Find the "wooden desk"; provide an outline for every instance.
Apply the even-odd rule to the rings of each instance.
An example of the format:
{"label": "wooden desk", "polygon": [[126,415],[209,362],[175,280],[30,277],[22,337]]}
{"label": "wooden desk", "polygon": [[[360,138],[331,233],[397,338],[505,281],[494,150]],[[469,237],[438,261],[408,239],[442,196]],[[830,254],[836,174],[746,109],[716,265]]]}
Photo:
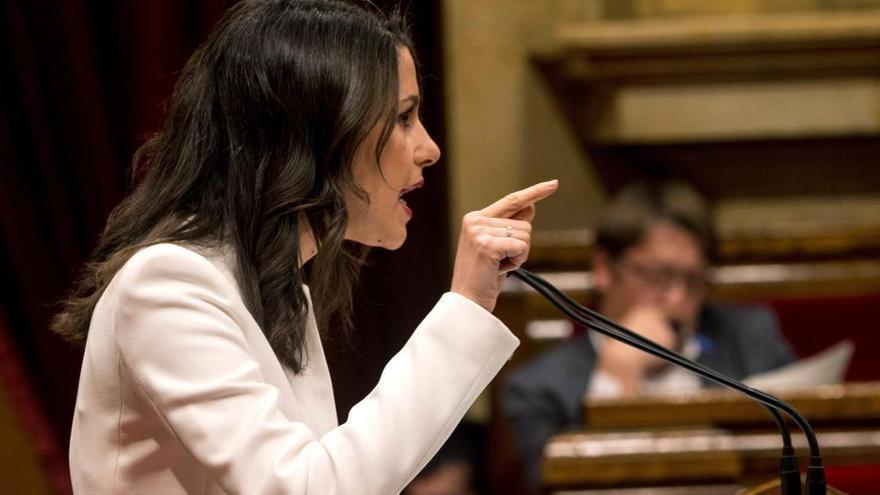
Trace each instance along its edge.
{"label": "wooden desk", "polygon": [[[547,486],[560,488],[590,487],[653,486],[675,484],[724,484],[731,487],[753,485],[755,481],[769,478],[778,472],[781,441],[777,432],[735,432],[719,429],[700,429],[696,428],[637,432],[591,433],[576,433],[560,435],[554,438],[545,450],[544,481]],[[862,463],[880,463],[880,429],[854,429],[818,432],[818,436],[826,465]],[[794,436],[793,442],[802,460],[807,456],[806,443],[801,436]]]}
{"label": "wooden desk", "polygon": [[[724,389],[702,391],[696,394],[688,393],[616,399],[592,399],[586,402],[584,408],[584,427],[589,430],[673,426],[712,425],[737,429],[760,426],[772,427],[774,423],[767,410],[753,400],[741,394]],[[880,382],[822,386],[777,394],[801,412],[814,427],[822,425],[846,426],[865,425],[880,426]]]}
{"label": "wooden desk", "polygon": [[[772,478],[778,471],[781,440],[767,412],[747,399],[725,391],[708,391],[696,394],[612,400],[591,400],[587,406],[584,431],[558,435],[546,447],[542,475],[545,486],[550,492],[574,494],[703,493],[735,493],[739,490]],[[826,466],[854,464],[880,464],[880,383],[868,383],[823,387],[780,395],[804,413],[816,429]],[[806,441],[793,426],[792,437],[803,467],[807,456]]]}

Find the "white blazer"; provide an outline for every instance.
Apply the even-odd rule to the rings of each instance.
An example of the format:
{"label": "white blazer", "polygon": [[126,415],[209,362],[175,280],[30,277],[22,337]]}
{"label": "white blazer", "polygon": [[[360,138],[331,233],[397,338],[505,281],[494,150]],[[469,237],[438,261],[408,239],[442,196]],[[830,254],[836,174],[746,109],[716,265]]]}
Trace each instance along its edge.
{"label": "white blazer", "polygon": [[452,293],[444,294],[399,353],[387,365],[376,388],[350,411],[348,422],[338,426],[331,381],[309,300],[306,371],[296,376],[281,365],[238,293],[229,258],[203,255],[175,244],[158,244],[139,251],[118,272],[95,307],[82,366],[70,445],[70,463],[74,491],[79,494],[398,494],[437,451],[481,391],[513,353],[518,341],[498,319],[465,297]]}

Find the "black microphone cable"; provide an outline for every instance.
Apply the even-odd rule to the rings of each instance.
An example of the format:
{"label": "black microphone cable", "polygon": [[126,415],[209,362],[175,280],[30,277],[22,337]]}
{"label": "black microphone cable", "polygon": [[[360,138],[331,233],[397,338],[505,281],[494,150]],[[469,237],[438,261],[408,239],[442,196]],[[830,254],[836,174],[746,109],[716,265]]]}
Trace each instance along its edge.
{"label": "black microphone cable", "polygon": [[780,478],[784,495],[800,494],[800,474],[795,453],[791,444],[790,433],[778,410],[782,410],[794,420],[804,432],[808,442],[811,456],[807,474],[806,490],[807,495],[825,495],[826,491],[825,475],[818,444],[813,429],[807,421],[796,409],[786,402],[764,392],[752,388],[716,372],[710,368],[690,360],[648,339],[577,303],[545,280],[523,268],[519,268],[511,273],[540,293],[571,319],[587,327],[686,369],[692,372],[745,394],[765,406],[774,418],[783,440],[783,447]]}

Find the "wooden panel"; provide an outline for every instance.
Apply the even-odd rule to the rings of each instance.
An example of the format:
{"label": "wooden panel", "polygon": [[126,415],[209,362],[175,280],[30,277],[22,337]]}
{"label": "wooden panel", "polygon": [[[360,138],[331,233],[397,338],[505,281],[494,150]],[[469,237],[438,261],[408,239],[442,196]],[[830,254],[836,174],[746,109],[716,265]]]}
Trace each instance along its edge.
{"label": "wooden panel", "polygon": [[[545,448],[542,475],[545,485],[551,489],[686,485],[711,486],[756,486],[758,481],[772,477],[778,470],[781,440],[766,411],[746,398],[728,391],[707,391],[660,397],[590,400],[585,415],[585,430],[554,436]],[[826,466],[854,464],[880,464],[880,382],[819,387],[780,395],[803,413],[815,427]],[[805,437],[794,429],[792,439],[801,459],[808,455]]]}
{"label": "wooden panel", "polygon": [[[776,478],[775,480],[765,483],[750,489],[746,489],[736,494],[738,495],[776,495],[780,493],[781,487],[781,482]],[[827,486],[827,493],[830,495],[847,495],[846,493],[831,486]]]}
{"label": "wooden panel", "polygon": [[[796,263],[763,263],[720,266],[712,270],[713,284],[710,291],[709,299],[719,301],[758,301],[782,297],[823,296],[868,294],[880,292],[880,259],[857,259],[842,261],[827,261]],[[509,278],[499,298],[496,313],[503,316],[503,321],[508,322],[516,333],[522,336],[526,324],[531,320],[547,318],[562,318],[561,314],[538,294],[519,280]],[[582,304],[591,304],[594,300],[592,276],[587,270],[560,272],[537,272],[543,277]]]}
{"label": "wooden panel", "polygon": [[688,486],[654,487],[613,488],[570,490],[552,491],[553,495],[730,495],[742,489],[742,485],[736,484],[726,484],[718,485],[714,484],[712,485]]}
{"label": "wooden panel", "polygon": [[[777,432],[737,433],[713,429],[686,429],[638,432],[600,433],[574,433],[555,436],[546,447],[542,475],[545,486],[552,489],[583,487],[658,486],[680,483],[696,485],[727,483],[741,483],[749,487],[757,480],[770,478],[778,472],[781,441]],[[832,465],[880,462],[880,431],[871,429],[856,430],[823,431],[818,433],[825,465]],[[793,442],[802,460],[807,455],[806,444],[802,436],[793,436]]]}
{"label": "wooden panel", "polygon": [[[880,67],[880,9],[857,12],[820,12],[774,15],[695,17],[562,24],[556,28],[555,44],[535,56],[586,142],[608,144],[710,141],[776,137],[876,135],[880,132],[880,117],[863,107],[847,108],[846,93],[858,100],[876,100]],[[797,111],[776,112],[792,97]],[[712,101],[692,105],[701,96]],[[652,112],[652,101],[659,106],[660,112]],[[809,112],[821,112],[820,120]]]}
{"label": "wooden panel", "polygon": [[[844,261],[825,261],[809,263],[775,263],[730,265],[714,268],[710,275],[712,282],[709,300],[754,300],[790,296],[820,296],[866,294],[880,291],[880,260],[859,259]],[[567,272],[537,272],[544,278],[579,301],[591,301],[593,288],[592,275],[587,271],[571,271]],[[521,305],[526,297],[536,294],[521,281],[509,279],[501,295]]]}
{"label": "wooden panel", "polygon": [[880,9],[874,8],[835,12],[823,11],[741,15],[677,16],[619,21],[569,22],[557,26],[553,42],[535,49],[534,58],[575,134],[579,136],[591,166],[611,192],[632,180],[647,176],[679,178],[695,185],[715,199],[746,198],[813,197],[825,195],[876,195],[880,187],[880,175],[874,173],[880,156]]}
{"label": "wooden panel", "polygon": [[557,28],[556,37],[560,45],[596,53],[613,51],[617,52],[672,51],[676,52],[721,51],[734,47],[753,52],[771,51],[782,45],[801,47],[807,44],[839,44],[854,45],[860,42],[876,42],[880,36],[880,18],[875,10],[841,12],[808,12],[777,14],[755,14],[747,16],[688,16],[615,22],[568,23]]}
{"label": "wooden panel", "polygon": [[744,467],[735,450],[734,439],[719,430],[682,430],[665,432],[613,433],[579,433],[556,436],[546,447],[542,476],[546,486],[620,486],[650,484],[662,480],[664,484],[689,481],[734,480],[744,476]]}
{"label": "wooden panel", "polygon": [[[736,265],[751,262],[802,262],[864,259],[871,262],[880,258],[880,201],[853,201],[850,204],[829,205],[828,208],[808,210],[806,205],[795,203],[784,213],[784,217],[770,223],[769,219],[757,224],[750,214],[726,215],[725,221],[716,220],[718,230],[718,265]],[[595,233],[590,229],[534,232],[528,266],[533,271],[580,271],[589,268]],[[782,217],[783,213],[773,212],[774,217]]]}
{"label": "wooden panel", "polygon": [[[772,418],[764,408],[751,399],[737,392],[726,390],[705,390],[697,393],[686,393],[613,399],[591,399],[585,404],[584,417],[584,427],[590,429],[598,429],[705,424],[736,426],[772,425]],[[880,425],[880,382],[820,386],[805,390],[779,393],[779,397],[791,404],[816,426],[821,424]]]}

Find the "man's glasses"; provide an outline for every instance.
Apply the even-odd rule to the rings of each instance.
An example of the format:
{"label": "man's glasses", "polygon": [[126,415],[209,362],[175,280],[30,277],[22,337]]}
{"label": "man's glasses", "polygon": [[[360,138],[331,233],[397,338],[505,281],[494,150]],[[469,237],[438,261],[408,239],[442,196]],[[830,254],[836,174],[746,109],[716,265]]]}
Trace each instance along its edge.
{"label": "man's glasses", "polygon": [[703,295],[708,288],[709,280],[705,273],[688,271],[666,266],[650,266],[630,260],[622,260],[615,263],[618,268],[626,270],[634,274],[647,285],[654,289],[665,292],[679,282],[690,295]]}

